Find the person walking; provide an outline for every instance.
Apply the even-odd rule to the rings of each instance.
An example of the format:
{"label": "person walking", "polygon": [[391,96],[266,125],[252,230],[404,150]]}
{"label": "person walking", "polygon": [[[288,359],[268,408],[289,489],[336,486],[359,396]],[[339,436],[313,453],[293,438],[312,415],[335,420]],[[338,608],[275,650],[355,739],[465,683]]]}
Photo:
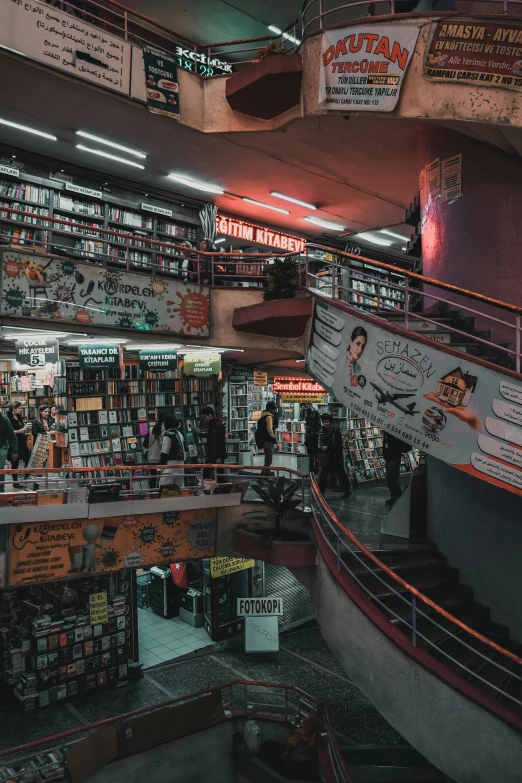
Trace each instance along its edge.
{"label": "person walking", "polygon": [[265,409],[262,413],[257,425],[255,439],[259,448],[263,448],[264,452],[264,468],[261,475],[271,475],[270,467],[272,464],[274,451],[277,440],[275,434],[278,426],[277,407],[275,402],[268,401]]}
{"label": "person walking", "polygon": [[[12,460],[18,460],[18,444],[16,436],[10,421],[7,416],[0,414],[0,470],[4,470],[9,450]],[[5,474],[0,474],[0,492],[4,492],[5,484]]]}
{"label": "person walking", "polygon": [[[206,438],[207,440],[207,451],[206,462],[209,464],[224,464],[227,456],[226,443],[226,433],[224,424],[216,419],[214,408],[207,406],[202,409],[201,415],[207,426]],[[204,478],[214,478],[214,468],[206,468],[202,470]],[[225,473],[223,468],[217,470],[217,474],[221,476]],[[196,431],[205,438],[205,432]]]}
{"label": "person walking", "polygon": [[305,439],[304,441],[306,450],[309,457],[309,473],[318,474],[319,436],[321,433],[321,418],[319,412],[315,409],[311,403],[304,403],[301,407],[301,412],[300,419],[305,421]]}
{"label": "person walking", "polygon": [[329,414],[325,413],[321,417],[323,427],[321,437],[321,446],[320,450],[322,466],[319,481],[319,488],[323,497],[327,488],[328,478],[331,474],[335,474],[344,493],[344,497],[349,497],[351,493],[350,483],[344,467],[344,459],[342,437],[338,428],[333,426],[333,417]]}
{"label": "person walking", "polygon": [[[145,437],[143,443],[143,447],[144,455],[149,465],[159,465],[161,456],[162,438],[164,427],[163,417],[160,417],[154,426],[149,428],[149,431]],[[157,479],[156,478],[158,471],[151,468],[150,474],[153,478],[148,479],[150,488],[155,488],[157,485]]]}
{"label": "person walking", "polygon": [[385,501],[386,505],[392,507],[401,495],[402,491],[399,480],[402,454],[409,452],[413,447],[409,444],[404,442],[392,435],[384,431],[383,438],[383,455],[386,465],[386,481],[391,497]]}
{"label": "person walking", "polygon": [[163,420],[164,429],[161,438],[161,444],[159,465],[176,466],[169,469],[162,470],[159,481],[159,488],[175,484],[180,487],[184,487],[184,469],[177,466],[185,464],[185,446],[183,436],[181,432],[181,421],[169,413]]}
{"label": "person walking", "polygon": [[30,454],[27,444],[27,436],[31,429],[31,425],[23,421],[22,412],[22,405],[20,401],[10,401],[8,408],[7,417],[15,433],[17,442],[16,458],[10,453],[10,460],[13,471],[13,486],[17,488],[21,488],[16,471],[18,469],[20,460],[23,460],[24,467],[27,467]]}

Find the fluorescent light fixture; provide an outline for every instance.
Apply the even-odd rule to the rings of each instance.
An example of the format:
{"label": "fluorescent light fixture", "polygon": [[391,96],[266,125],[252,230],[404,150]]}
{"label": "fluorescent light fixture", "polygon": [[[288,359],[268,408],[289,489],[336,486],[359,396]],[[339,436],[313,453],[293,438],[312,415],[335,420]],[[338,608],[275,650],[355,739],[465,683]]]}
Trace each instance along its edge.
{"label": "fluorescent light fixture", "polygon": [[182,184],[200,191],[221,195],[224,194],[224,189],[219,186],[199,181],[174,173],[167,174],[168,178],[176,181]]}
{"label": "fluorescent light fixture", "polygon": [[281,35],[284,39],[288,40],[297,45],[301,43],[301,41],[293,36],[287,33],[281,31],[280,29],[273,25],[268,25],[268,29],[273,32],[277,35]]}
{"label": "fluorescent light fixture", "polygon": [[76,135],[89,139],[113,148],[130,154],[142,159],[147,158],[146,154],[123,145],[107,140],[95,135],[81,130],[77,130]]}
{"label": "fluorescent light fixture", "polygon": [[225,238],[221,238],[216,240],[215,240],[214,244],[221,244],[226,242],[228,240]]}
{"label": "fluorescent light fixture", "polygon": [[181,345],[177,344],[161,343],[157,344],[141,343],[129,343],[124,346],[126,350],[176,350],[182,347]]}
{"label": "fluorescent light fixture", "polygon": [[92,337],[86,340],[75,339],[66,341],[66,345],[82,345],[87,344],[87,345],[91,342],[96,345],[111,345],[124,344],[128,341],[125,339],[114,338],[108,339],[97,339],[96,337]]}
{"label": "fluorescent light fixture", "polygon": [[128,160],[104,151],[88,147],[82,144],[77,144],[75,148],[103,157],[138,168],[143,170],[146,167],[141,164]]}
{"label": "fluorescent light fixture", "polygon": [[0,124],[1,124],[42,137],[53,141],[57,141],[57,137],[53,135],[35,129],[27,126],[0,118]]}
{"label": "fluorescent light fixture", "polygon": [[392,231],[387,229],[381,229],[380,232],[381,233],[388,235],[401,240],[403,241],[407,238],[405,236]]}
{"label": "fluorescent light fixture", "polygon": [[52,334],[53,336],[60,335],[64,336],[72,333],[67,332],[55,331],[49,331],[39,328],[22,327],[8,326],[1,326],[2,330],[13,330],[26,332],[27,331],[33,331],[37,332],[44,333],[48,335]]}
{"label": "fluorescent light fixture", "polygon": [[290,196],[285,195],[276,191],[271,192],[272,197],[273,196],[296,204],[312,210],[316,210],[317,208],[316,206],[300,200]]}
{"label": "fluorescent light fixture", "polygon": [[340,230],[338,231],[346,230],[344,226],[340,224],[324,220],[320,218],[311,216],[308,216],[303,219],[314,224],[321,227],[333,230]]}
{"label": "fluorescent light fixture", "polygon": [[307,361],[304,359],[299,359],[294,361],[296,361],[296,363],[301,363]]}
{"label": "fluorescent light fixture", "polygon": [[358,238],[376,245],[387,246],[391,246],[393,243],[390,241],[374,236],[368,232],[365,232],[354,235],[352,238]]}
{"label": "fluorescent light fixture", "polygon": [[289,210],[284,209],[263,203],[246,197],[242,197],[242,200],[249,203],[271,210],[279,212],[285,214],[290,214]]}

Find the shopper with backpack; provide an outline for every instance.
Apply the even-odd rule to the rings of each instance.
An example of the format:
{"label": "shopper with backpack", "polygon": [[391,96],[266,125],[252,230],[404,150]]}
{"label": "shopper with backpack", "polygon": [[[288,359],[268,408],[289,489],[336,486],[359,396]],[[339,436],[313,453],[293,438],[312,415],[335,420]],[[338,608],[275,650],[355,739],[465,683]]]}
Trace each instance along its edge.
{"label": "shopper with backpack", "polygon": [[159,483],[159,487],[169,486],[174,484],[180,487],[184,487],[184,472],[183,468],[176,467],[185,463],[185,446],[183,436],[181,432],[181,422],[171,414],[165,416],[163,423],[164,429],[161,442],[160,465],[176,466],[161,471]]}
{"label": "shopper with backpack", "polygon": [[264,469],[261,475],[270,475],[270,468],[273,458],[274,449],[277,442],[275,434],[278,423],[276,402],[270,401],[266,403],[266,408],[262,413],[257,425],[255,436],[256,445],[264,450]]}
{"label": "shopper with backpack", "polygon": [[383,439],[383,455],[386,465],[386,480],[391,496],[385,503],[388,506],[393,506],[402,493],[401,487],[399,481],[401,461],[402,454],[409,452],[413,447],[409,444],[404,442],[392,435],[384,432]]}

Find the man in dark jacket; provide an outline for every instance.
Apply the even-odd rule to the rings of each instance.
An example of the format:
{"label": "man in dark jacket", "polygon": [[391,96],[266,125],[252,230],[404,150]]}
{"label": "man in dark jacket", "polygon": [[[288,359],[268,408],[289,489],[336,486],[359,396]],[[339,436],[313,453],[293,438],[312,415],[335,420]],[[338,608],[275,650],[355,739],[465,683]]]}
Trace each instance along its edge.
{"label": "man in dark jacket", "polygon": [[[224,425],[220,422],[216,420],[214,410],[211,406],[203,407],[202,414],[202,419],[206,422],[207,426],[206,439],[207,437],[207,451],[206,462],[210,464],[224,464],[227,456],[226,443],[226,433]],[[208,468],[204,470],[204,478],[213,478],[213,469]],[[225,472],[220,468],[219,473]],[[201,433],[204,438],[205,433]]]}
{"label": "man in dark jacket", "polygon": [[270,467],[272,463],[274,451],[277,441],[275,433],[278,423],[278,419],[276,413],[277,407],[275,402],[270,401],[266,403],[266,408],[262,413],[257,425],[256,439],[256,443],[262,444],[264,455],[264,467],[267,469],[262,471],[262,475],[270,475]]}
{"label": "man in dark jacket", "polygon": [[[2,414],[0,414],[0,470],[5,469],[5,465],[9,448],[11,451],[11,460],[16,460],[18,457],[18,444],[16,436],[12,426],[8,418]],[[4,492],[5,474],[0,474],[0,492]]]}
{"label": "man in dark jacket", "polygon": [[333,417],[329,414],[323,414],[321,417],[323,427],[322,431],[320,452],[322,465],[319,482],[319,488],[324,497],[329,475],[333,473],[336,474],[345,497],[349,497],[351,493],[350,483],[344,467],[344,458],[342,440],[341,434],[338,428],[333,426]]}
{"label": "man in dark jacket", "polygon": [[318,471],[319,437],[321,431],[321,418],[319,412],[315,409],[311,403],[304,403],[301,407],[301,412],[300,419],[305,421],[305,439],[304,441],[306,450],[309,457],[309,472],[317,475]]}
{"label": "man in dark jacket", "polygon": [[402,492],[399,480],[401,461],[402,454],[411,450],[412,446],[385,432],[383,433],[383,455],[386,465],[386,480],[391,496],[384,504],[392,506],[401,495]]}

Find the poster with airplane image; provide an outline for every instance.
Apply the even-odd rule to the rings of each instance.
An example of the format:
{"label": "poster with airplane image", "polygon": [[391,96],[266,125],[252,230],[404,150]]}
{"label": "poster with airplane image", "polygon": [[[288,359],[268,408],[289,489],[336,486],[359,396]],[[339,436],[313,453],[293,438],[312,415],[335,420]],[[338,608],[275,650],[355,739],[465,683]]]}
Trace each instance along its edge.
{"label": "poster with airplane image", "polygon": [[459,469],[522,496],[522,381],[470,361],[466,354],[457,357],[419,341],[417,333],[397,333],[377,325],[373,319],[355,311],[348,313],[316,298],[312,331],[306,364],[311,375],[331,392],[338,401],[382,429]]}

